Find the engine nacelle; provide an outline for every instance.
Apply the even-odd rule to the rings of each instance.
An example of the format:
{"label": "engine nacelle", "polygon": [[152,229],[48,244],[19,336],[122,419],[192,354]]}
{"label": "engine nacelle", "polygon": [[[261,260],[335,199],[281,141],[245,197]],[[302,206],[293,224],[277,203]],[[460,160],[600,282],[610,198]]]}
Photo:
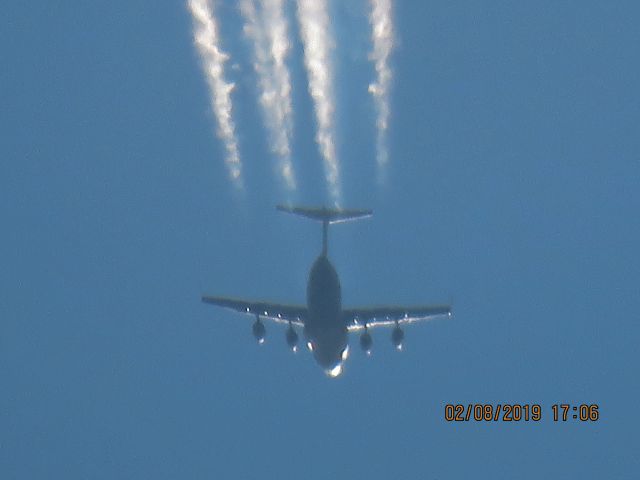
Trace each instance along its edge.
{"label": "engine nacelle", "polygon": [[261,319],[257,318],[252,327],[252,331],[255,338],[258,343],[259,344],[263,344],[265,340],[265,338],[266,330],[264,324],[259,320]]}
{"label": "engine nacelle", "polygon": [[360,345],[362,349],[367,355],[371,355],[372,345],[372,338],[370,334],[366,329],[361,335],[360,338]]}
{"label": "engine nacelle", "polygon": [[391,338],[392,342],[396,349],[400,351],[403,347],[404,333],[402,329],[399,326],[395,325],[397,326],[393,329]]}
{"label": "engine nacelle", "polygon": [[289,326],[289,327],[286,332],[286,340],[288,345],[294,353],[295,351],[296,353],[298,346],[297,348],[298,340],[298,335],[292,326]]}

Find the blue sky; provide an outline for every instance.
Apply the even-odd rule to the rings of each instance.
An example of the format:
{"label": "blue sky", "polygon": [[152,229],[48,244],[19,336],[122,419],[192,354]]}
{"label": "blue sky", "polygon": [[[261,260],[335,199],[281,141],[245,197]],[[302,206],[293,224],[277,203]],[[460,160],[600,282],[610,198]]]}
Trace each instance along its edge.
{"label": "blue sky", "polygon": [[[300,187],[289,195],[279,183],[257,99],[257,87],[240,14],[233,2],[221,2],[217,9],[223,47],[231,56],[228,70],[246,189],[241,196],[230,183],[185,3],[120,2],[14,2],[4,7],[0,31],[0,211],[4,226],[0,240],[0,471],[2,478],[150,478],[281,477],[466,478],[473,474],[498,478],[635,478],[639,467],[637,438],[639,273],[640,73],[638,57],[640,7],[634,2],[395,2],[394,17],[397,44],[390,61],[394,74],[388,142],[390,161],[385,185],[375,183],[375,109],[366,88],[373,78],[365,1],[332,5],[336,101],[335,132],[345,206],[374,208],[374,218],[330,231],[330,255],[341,277],[345,305],[454,301],[455,319],[408,328],[404,353],[393,352],[388,331],[375,331],[372,358],[358,352],[356,337],[343,377],[330,382],[304,351],[294,355],[285,348],[284,329],[270,326],[266,344],[258,349],[250,334],[251,319],[199,303],[201,292],[303,303],[308,269],[320,248],[320,227],[276,212],[273,205],[288,200],[312,204],[331,203],[315,138],[316,128],[293,7],[288,4],[294,133],[291,148]],[[540,403],[544,418],[540,423],[445,423],[445,403]],[[597,423],[552,422],[551,404],[600,404],[601,419]]]}

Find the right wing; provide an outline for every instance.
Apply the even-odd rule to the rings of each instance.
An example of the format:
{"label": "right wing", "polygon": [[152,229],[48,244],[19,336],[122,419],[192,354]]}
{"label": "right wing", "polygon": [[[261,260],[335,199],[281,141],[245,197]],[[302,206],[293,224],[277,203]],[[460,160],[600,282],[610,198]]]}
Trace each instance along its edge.
{"label": "right wing", "polygon": [[348,331],[355,331],[364,329],[366,324],[367,328],[382,326],[392,326],[396,324],[405,324],[431,320],[440,317],[451,317],[451,307],[448,305],[438,305],[434,306],[418,306],[414,307],[386,306],[366,308],[361,308],[347,309],[343,310],[343,315],[348,327]]}
{"label": "right wing", "polygon": [[203,302],[215,305],[242,313],[254,315],[277,322],[286,324],[291,323],[299,326],[303,326],[307,315],[307,310],[305,306],[297,305],[278,304],[274,303],[213,296],[203,295],[202,300]]}

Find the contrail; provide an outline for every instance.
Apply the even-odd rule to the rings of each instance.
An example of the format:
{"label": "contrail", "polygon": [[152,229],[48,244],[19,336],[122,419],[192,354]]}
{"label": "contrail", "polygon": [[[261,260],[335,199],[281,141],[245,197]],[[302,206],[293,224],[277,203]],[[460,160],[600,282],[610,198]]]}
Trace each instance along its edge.
{"label": "contrail", "polygon": [[260,100],[271,142],[272,151],[279,157],[279,172],[287,188],[295,191],[296,183],[291,157],[292,117],[290,74],[285,62],[289,49],[288,28],[284,13],[284,0],[260,0],[259,14],[256,10],[255,0],[241,0],[240,9],[245,21],[244,32],[252,42],[254,54],[254,68],[258,77],[258,84],[261,91]]}
{"label": "contrail", "polygon": [[316,138],[324,163],[325,173],[334,202],[338,203],[340,198],[339,175],[339,168],[334,139],[334,132],[333,119],[334,109],[333,75],[329,55],[329,51],[333,44],[330,31],[326,0],[297,0],[297,13],[304,50],[305,65],[309,79],[309,91],[314,103],[317,126]]}
{"label": "contrail", "polygon": [[393,32],[391,0],[370,0],[371,9],[369,19],[372,30],[373,49],[371,53],[371,59],[374,63],[376,72],[376,80],[367,87],[374,99],[377,116],[376,124],[377,130],[376,148],[377,152],[378,177],[379,181],[383,181],[388,160],[388,154],[386,142],[386,132],[390,115],[389,98],[389,91],[392,79],[392,72],[388,62],[393,46]]}
{"label": "contrail", "polygon": [[220,41],[211,0],[188,0],[188,6],[193,18],[194,26],[194,42],[199,52],[210,91],[212,108],[217,121],[218,135],[224,143],[226,154],[225,162],[233,183],[239,188],[243,188],[242,175],[242,167],[240,159],[232,112],[231,92],[235,85],[226,81],[224,73],[224,65],[229,56],[220,49]]}

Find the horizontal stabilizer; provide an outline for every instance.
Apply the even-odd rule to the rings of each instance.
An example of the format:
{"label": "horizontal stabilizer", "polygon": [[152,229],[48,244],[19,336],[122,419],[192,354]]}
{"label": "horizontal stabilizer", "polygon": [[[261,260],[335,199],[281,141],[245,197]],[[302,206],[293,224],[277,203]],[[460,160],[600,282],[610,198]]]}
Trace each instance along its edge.
{"label": "horizontal stabilizer", "polygon": [[331,209],[324,207],[291,207],[282,205],[278,205],[277,210],[303,216],[315,220],[330,223],[337,223],[360,219],[369,217],[373,215],[373,210],[357,209]]}

